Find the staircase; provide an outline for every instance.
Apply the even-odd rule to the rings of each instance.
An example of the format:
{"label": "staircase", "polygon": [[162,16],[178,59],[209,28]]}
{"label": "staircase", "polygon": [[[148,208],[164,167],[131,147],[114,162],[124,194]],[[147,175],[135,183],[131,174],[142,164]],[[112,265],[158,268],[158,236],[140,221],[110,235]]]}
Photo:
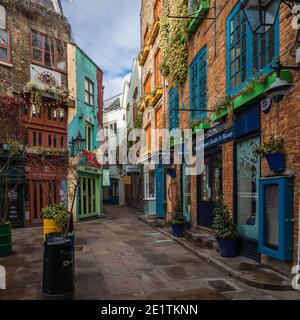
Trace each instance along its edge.
{"label": "staircase", "polygon": [[189,241],[193,242],[196,245],[202,248],[207,249],[214,249],[219,252],[219,248],[217,242],[213,233],[211,230],[203,227],[198,226],[198,227],[193,228],[185,232],[185,238]]}

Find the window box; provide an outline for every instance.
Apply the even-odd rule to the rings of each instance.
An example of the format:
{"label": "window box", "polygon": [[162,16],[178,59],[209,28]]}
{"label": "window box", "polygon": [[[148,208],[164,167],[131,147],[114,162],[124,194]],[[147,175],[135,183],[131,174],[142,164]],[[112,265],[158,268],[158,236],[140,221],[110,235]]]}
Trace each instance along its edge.
{"label": "window box", "polygon": [[198,125],[194,126],[193,129],[193,134],[196,133],[197,130],[205,130],[210,129],[210,121],[205,121],[207,122],[203,122]]}
{"label": "window box", "polygon": [[160,21],[156,21],[154,24],[150,35],[149,42],[150,45],[153,45],[157,37],[160,27]]}
{"label": "window box", "polygon": [[140,61],[140,66],[144,66],[144,65],[149,54],[150,49],[149,46],[146,46],[141,53],[140,56],[139,63]]}
{"label": "window box", "polygon": [[[260,99],[261,99],[266,89],[268,88],[275,82],[276,78],[276,74],[274,73],[269,76],[269,77],[265,84],[260,84],[254,87],[252,91],[248,93],[242,94],[233,100],[233,106],[234,110],[238,110],[239,108],[247,106]],[[214,113],[212,115],[212,120],[213,122],[218,121],[227,115],[229,111],[229,106],[225,107],[224,106],[224,111],[220,112],[218,115]],[[282,71],[281,72],[281,79],[288,81],[290,84],[292,81],[292,75],[290,71],[284,70]]]}
{"label": "window box", "polygon": [[151,101],[151,105],[154,106],[156,105],[159,100],[162,96],[163,92],[162,89],[157,89],[154,96],[153,97]]}
{"label": "window box", "polygon": [[229,113],[229,106],[224,106],[224,110],[218,113],[219,114],[213,113],[212,116],[212,121],[214,122],[219,121]]}
{"label": "window box", "polygon": [[[238,97],[234,100],[234,109],[237,109],[241,107],[252,103],[263,95],[264,91],[268,88],[275,82],[276,78],[276,74],[274,72],[272,75],[271,74],[265,84],[260,84],[256,86],[255,87],[252,91],[246,94],[243,94]],[[285,80],[289,82],[292,82],[292,75],[290,71],[283,70],[282,72],[281,70],[281,79]]]}
{"label": "window box", "polygon": [[199,6],[198,10],[197,10],[191,14],[193,14],[193,17],[188,26],[187,31],[188,32],[190,37],[194,34],[202,20],[201,18],[203,18],[208,14],[210,7],[210,1],[204,0],[202,0]]}

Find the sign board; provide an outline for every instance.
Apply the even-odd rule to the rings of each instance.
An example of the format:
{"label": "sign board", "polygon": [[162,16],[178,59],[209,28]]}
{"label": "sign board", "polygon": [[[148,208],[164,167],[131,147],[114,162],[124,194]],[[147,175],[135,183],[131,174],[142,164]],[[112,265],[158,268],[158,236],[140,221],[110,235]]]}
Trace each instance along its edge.
{"label": "sign board", "polygon": [[103,170],[103,174],[102,185],[104,187],[109,187],[111,186],[110,179],[110,170]]}

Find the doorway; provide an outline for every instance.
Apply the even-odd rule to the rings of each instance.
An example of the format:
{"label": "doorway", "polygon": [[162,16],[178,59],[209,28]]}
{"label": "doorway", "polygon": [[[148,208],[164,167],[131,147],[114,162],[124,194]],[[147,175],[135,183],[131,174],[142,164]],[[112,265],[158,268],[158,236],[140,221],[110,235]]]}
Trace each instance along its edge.
{"label": "doorway", "polygon": [[222,193],[222,155],[221,151],[217,151],[205,157],[204,164],[204,170],[202,174],[197,177],[197,200],[197,219],[198,225],[208,228],[211,228],[213,222],[214,216],[213,212],[216,206],[217,202],[219,198]]}

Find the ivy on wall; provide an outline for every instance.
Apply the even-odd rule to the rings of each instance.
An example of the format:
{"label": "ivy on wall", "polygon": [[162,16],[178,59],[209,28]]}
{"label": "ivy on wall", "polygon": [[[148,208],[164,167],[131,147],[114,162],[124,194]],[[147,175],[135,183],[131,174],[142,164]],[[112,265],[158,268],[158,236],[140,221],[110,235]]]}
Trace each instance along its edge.
{"label": "ivy on wall", "polygon": [[181,41],[181,36],[186,35],[187,19],[172,19],[168,17],[168,15],[179,16],[188,16],[188,0],[164,0],[161,14],[160,41],[160,46],[162,55],[162,59],[160,68],[164,76],[168,76],[171,81],[175,84],[182,84],[186,79],[188,72],[188,54],[187,41]]}

